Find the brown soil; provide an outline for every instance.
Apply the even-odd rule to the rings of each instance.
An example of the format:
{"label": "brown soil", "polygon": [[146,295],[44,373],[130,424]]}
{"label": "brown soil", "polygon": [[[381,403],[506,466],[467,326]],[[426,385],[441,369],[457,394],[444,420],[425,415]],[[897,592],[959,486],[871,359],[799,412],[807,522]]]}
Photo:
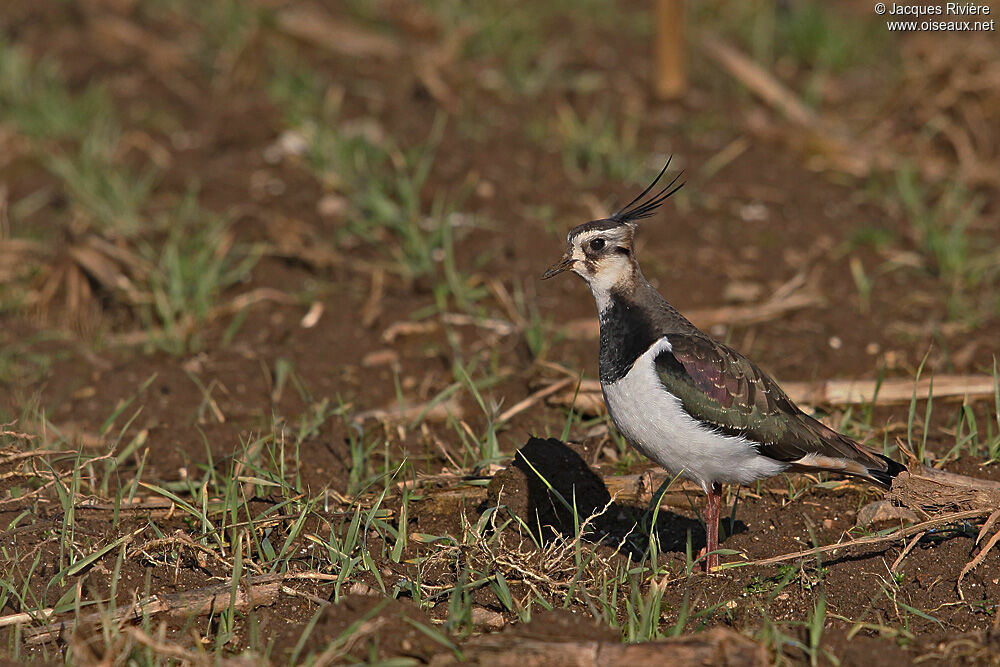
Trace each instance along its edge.
{"label": "brown soil", "polygon": [[[368,34],[387,35],[406,54],[363,57],[293,39],[271,24],[287,3],[260,2],[265,17],[240,49],[200,61],[199,48],[212,37],[185,12],[134,0],[0,3],[0,38],[58,63],[72,91],[102,83],[132,140],[118,159],[139,165],[166,154],[145,214],[151,219],[170,210],[195,185],[202,208],[229,216],[236,243],[268,248],[247,279],[224,292],[222,303],[261,287],[289,296],[250,304],[235,331],[231,314],[200,325],[196,349],[177,357],[144,343],[138,313],[89,276],[92,301],[76,310],[63,290],[45,309],[2,304],[0,345],[14,370],[0,384],[0,420],[57,445],[68,452],[51,460],[56,472],[74,469],[77,448],[96,457],[145,433],[143,446],[121,461],[113,477],[127,487],[142,464],[142,481],[174,489],[212,469],[226,477],[238,463],[242,444],[273,431],[294,439],[301,422],[326,398],[328,411],[301,441],[295,461],[303,492],[350,494],[351,438],[360,432],[388,443],[371,454],[372,468],[407,457],[414,474],[449,474],[420,486],[408,509],[411,534],[458,535],[500,499],[514,516],[539,517],[539,542],[573,539],[573,517],[517,462],[502,468],[530,436],[559,436],[568,416],[540,400],[499,429],[500,461],[466,461],[459,429],[481,435],[488,422],[470,392],[459,391],[454,403],[466,427],[429,417],[422,427],[399,428],[392,419],[351,420],[365,411],[427,402],[453,383],[456,360],[492,382],[480,389],[485,399],[509,408],[559,373],[552,365],[596,376],[596,341],[561,336],[559,323],[594,316],[592,300],[576,279],[537,280],[562,249],[564,230],[630,198],[636,183],[573,177],[550,138],[558,107],[605,108],[637,122],[638,146],[652,164],[670,153],[690,174],[686,190],[640,232],[644,272],[681,311],[723,305],[736,284],[766,296],[801,272],[822,302],[770,321],[712,331],[782,380],[911,376],[922,361],[936,373],[989,373],[995,361],[1000,308],[957,322],[947,315],[948,288],[929,269],[879,269],[918,250],[907,215],[866,191],[865,181],[808,170],[801,151],[751,133],[754,116],[772,114],[703,62],[683,104],[661,104],[649,98],[646,42],[597,21],[562,19],[546,27],[557,49],[581,39],[601,47],[574,50],[566,71],[600,75],[599,89],[550,87],[529,98],[490,86],[498,66],[492,57],[444,55],[440,73],[454,100],[430,90],[417,65],[449,37],[429,9],[403,2],[314,5]],[[964,579],[965,603],[956,596],[957,573],[976,553],[977,525],[952,526],[922,538],[895,578],[889,571],[902,543],[795,567],[736,568],[717,576],[683,575],[688,544],[696,554],[705,538],[694,507],[661,512],[657,526],[664,577],[660,627],[670,628],[686,613],[685,634],[723,625],[754,637],[770,622],[807,647],[807,623],[822,595],[828,611],[820,647],[843,664],[908,664],[919,659],[988,662],[999,654],[1000,560],[995,552]],[[367,123],[405,149],[423,144],[438,116],[448,121],[419,203],[426,213],[439,193],[462,194],[460,208],[478,227],[456,229],[455,260],[465,287],[485,291],[473,314],[514,322],[504,294],[520,294],[540,312],[549,346],[536,360],[525,333],[443,322],[435,309],[445,269],[410,280],[391,263],[400,240],[384,229],[368,240],[349,234],[345,212],[323,215],[318,204],[337,187],[321,181],[303,157],[266,157],[289,123],[265,85],[276,53],[299,58],[324,76],[343,101],[337,123]],[[106,510],[79,508],[69,522],[55,494],[9,502],[18,477],[0,477],[0,528],[18,557],[3,579],[29,594],[22,605],[10,596],[0,616],[53,605],[74,585],[88,598],[129,604],[136,594],[170,594],[228,580],[232,566],[196,548],[141,546],[201,528],[184,512],[115,517]],[[432,547],[411,540],[400,559],[377,562],[382,583],[368,573],[343,590],[323,581],[295,581],[297,592],[241,616],[226,649],[238,654],[255,634],[271,642],[269,660],[287,662],[307,625],[320,615],[298,655],[320,654],[360,620],[366,631],[336,647],[337,660],[430,659],[450,649],[419,627],[447,635],[448,598],[424,606],[382,595],[412,577]],[[757,560],[843,539],[876,491],[854,484],[817,486],[795,476],[739,491],[736,521],[723,545]],[[37,238],[49,255],[21,285],[38,286],[82,234],[62,185],[0,119],[0,209],[0,238]],[[528,444],[554,484],[588,517],[611,500],[600,477],[643,470],[648,463],[619,454],[603,423],[572,422],[574,449]],[[649,547],[633,530],[643,508],[623,503],[600,515],[582,543],[606,568],[624,567]],[[626,612],[592,626],[592,609],[577,595],[560,611],[536,615],[528,627],[544,636],[619,637]],[[82,554],[127,538],[129,558],[116,565],[117,548],[58,588],[49,583],[68,561],[58,538],[70,525]],[[208,649],[220,624],[169,617],[157,641]],[[928,438],[929,452],[943,457],[953,444],[959,403],[935,403]],[[272,545],[299,528],[275,495],[259,494],[241,511],[257,517],[274,508]],[[56,660],[72,639],[30,646],[10,627],[0,629],[5,648],[20,659]],[[880,407],[871,421],[874,446],[905,433],[908,405]],[[519,619],[486,587],[475,590],[473,602],[519,632]],[[749,147],[710,179],[698,169],[741,136]],[[885,97],[879,77],[843,77],[850,98]],[[999,480],[997,467],[967,452],[948,469]],[[996,191],[986,191],[980,235],[1000,242]],[[308,522],[302,534],[343,529],[346,504]],[[852,260],[876,278],[869,305],[863,305],[852,274]],[[456,571],[428,562],[425,585],[454,586]],[[3,210],[33,197],[42,205],[4,226]],[[435,326],[389,338],[386,331],[427,314]],[[854,243],[873,229],[895,238],[891,248]],[[810,659],[799,645],[779,642],[780,654],[793,661]],[[108,435],[100,427],[124,401],[133,401]],[[324,307],[314,327],[300,325],[314,300]],[[988,401],[972,404],[983,431],[992,409]],[[402,501],[396,484],[383,505],[399,513]],[[532,593],[529,582],[510,579],[515,598]],[[38,405],[48,424],[22,421]],[[294,378],[278,386],[278,367],[292,368]],[[636,16],[649,8],[629,1],[621,10]],[[446,294],[441,311],[458,312],[455,298]],[[164,230],[149,229],[147,243],[161,243]],[[997,300],[989,285],[976,306]],[[91,641],[95,661],[105,648]]]}

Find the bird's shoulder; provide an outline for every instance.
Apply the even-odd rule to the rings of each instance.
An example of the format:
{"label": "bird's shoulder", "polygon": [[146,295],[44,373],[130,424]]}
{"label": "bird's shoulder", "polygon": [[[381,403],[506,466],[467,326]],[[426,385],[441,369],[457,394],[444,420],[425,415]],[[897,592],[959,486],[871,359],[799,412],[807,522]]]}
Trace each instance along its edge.
{"label": "bird's shoulder", "polygon": [[656,370],[667,389],[701,412],[706,411],[761,418],[785,414],[792,415],[802,413],[775,381],[748,358],[726,345],[698,332],[694,333],[667,333],[662,338],[665,342],[654,359]]}

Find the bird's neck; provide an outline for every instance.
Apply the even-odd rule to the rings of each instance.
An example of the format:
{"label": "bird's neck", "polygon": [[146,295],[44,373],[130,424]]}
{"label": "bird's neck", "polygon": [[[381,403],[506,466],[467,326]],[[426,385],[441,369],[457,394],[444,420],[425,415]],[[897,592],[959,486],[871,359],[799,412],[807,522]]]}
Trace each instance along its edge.
{"label": "bird's neck", "polygon": [[602,383],[609,384],[621,379],[630,371],[636,360],[665,334],[698,330],[664,299],[638,270],[631,280],[602,291],[591,285],[598,306],[600,325],[600,343],[599,370]]}

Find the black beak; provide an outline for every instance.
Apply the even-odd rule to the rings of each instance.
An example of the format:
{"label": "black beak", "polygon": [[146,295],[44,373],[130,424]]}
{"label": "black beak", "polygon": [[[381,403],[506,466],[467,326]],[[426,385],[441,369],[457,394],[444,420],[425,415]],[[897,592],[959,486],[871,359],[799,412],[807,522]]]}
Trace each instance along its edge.
{"label": "black beak", "polygon": [[571,255],[567,253],[563,255],[560,261],[548,268],[542,276],[543,280],[551,278],[567,270],[571,269],[576,260]]}

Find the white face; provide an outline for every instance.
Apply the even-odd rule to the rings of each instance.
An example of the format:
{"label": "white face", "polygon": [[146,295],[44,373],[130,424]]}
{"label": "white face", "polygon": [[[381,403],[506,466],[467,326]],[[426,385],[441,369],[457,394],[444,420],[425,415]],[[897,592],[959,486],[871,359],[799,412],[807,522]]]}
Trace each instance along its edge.
{"label": "white face", "polygon": [[581,276],[591,287],[595,294],[599,291],[608,292],[615,286],[631,279],[634,269],[631,257],[632,241],[630,230],[626,228],[586,231],[579,234],[572,240],[572,256],[575,261],[571,270]]}
{"label": "white face", "polygon": [[580,276],[588,283],[597,302],[599,312],[603,310],[610,304],[611,293],[615,288],[624,289],[633,279],[636,270],[632,257],[632,229],[624,227],[607,230],[587,230],[570,237],[570,255],[573,261],[571,270]]}

